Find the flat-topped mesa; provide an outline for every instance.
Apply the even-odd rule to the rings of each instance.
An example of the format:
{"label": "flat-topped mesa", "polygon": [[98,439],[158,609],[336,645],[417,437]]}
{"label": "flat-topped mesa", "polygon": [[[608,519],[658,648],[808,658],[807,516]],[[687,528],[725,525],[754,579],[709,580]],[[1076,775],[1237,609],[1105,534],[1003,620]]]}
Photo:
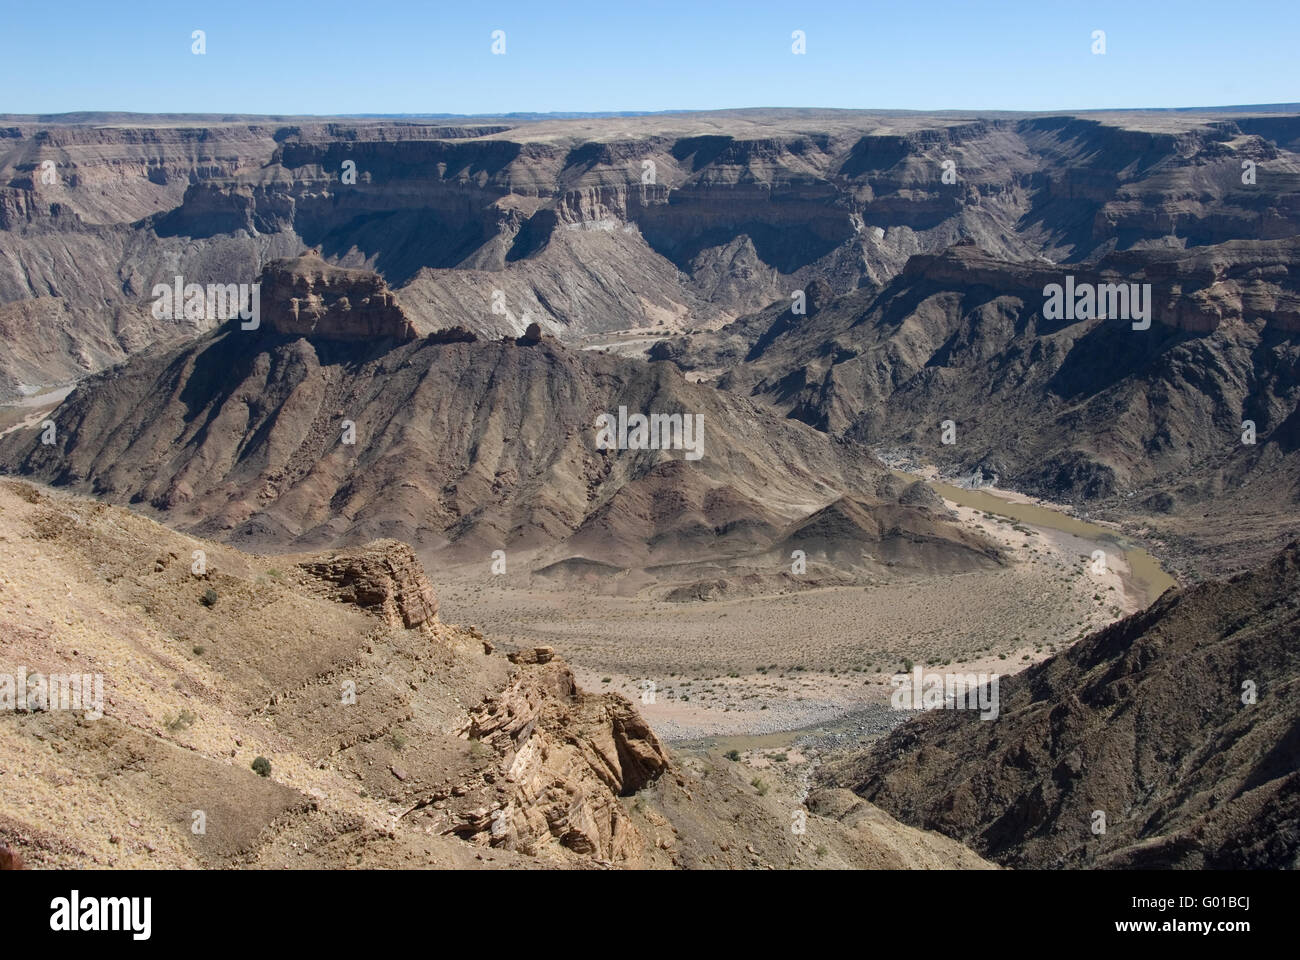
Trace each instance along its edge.
{"label": "flat-topped mesa", "polygon": [[985,286],[1017,293],[1039,289],[1047,282],[1057,281],[1063,272],[1084,272],[1085,265],[1054,264],[1046,260],[1030,261],[1015,261],[994,255],[969,238],[964,238],[940,251],[914,254],[909,257],[899,276],[911,281],[927,280],[935,284],[956,287]]}
{"label": "flat-topped mesa", "polygon": [[277,333],[340,341],[363,341],[390,339],[406,342],[417,338],[417,332],[380,275],[367,270],[336,267],[325,262],[313,251],[295,258],[271,261],[264,267],[260,280],[262,324]]}
{"label": "flat-topped mesa", "polygon": [[1021,298],[1027,304],[1038,303],[1047,284],[1064,284],[1067,276],[1073,276],[1075,285],[1151,285],[1151,320],[1156,324],[1197,333],[1209,333],[1228,321],[1262,321],[1268,328],[1289,333],[1300,332],[1300,292],[1294,278],[1300,265],[1300,238],[1290,237],[1266,240],[1234,240],[1206,248],[1133,250],[1111,253],[1092,263],[1011,262],[998,257],[965,239],[938,253],[911,255],[899,276],[905,281],[928,284],[937,289],[963,290],[981,286]]}

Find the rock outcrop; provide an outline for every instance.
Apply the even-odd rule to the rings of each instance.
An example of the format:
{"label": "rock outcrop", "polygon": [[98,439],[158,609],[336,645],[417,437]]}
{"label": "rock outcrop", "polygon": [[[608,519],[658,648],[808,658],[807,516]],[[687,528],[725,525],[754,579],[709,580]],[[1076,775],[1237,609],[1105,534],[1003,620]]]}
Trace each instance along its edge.
{"label": "rock outcrop", "polygon": [[541,326],[537,322],[532,322],[527,327],[524,333],[515,341],[522,346],[532,346],[541,342],[543,335]]}
{"label": "rock outcrop", "polygon": [[260,276],[262,323],[268,329],[277,333],[345,342],[391,340],[407,342],[417,338],[415,327],[405,315],[382,277],[370,271],[337,267],[325,263],[314,251],[294,259],[271,261]]}
{"label": "rock outcrop", "polygon": [[580,692],[567,665],[532,651],[519,675],[503,692],[488,698],[472,714],[459,735],[489,746],[500,759],[509,791],[505,801],[486,813],[471,808],[446,830],[475,841],[537,855],[550,843],[603,860],[622,861],[638,855],[642,839],[616,798],[633,794],[670,769],[668,758],[657,737],[625,698],[614,694],[593,695]]}
{"label": "rock outcrop", "polygon": [[435,594],[412,550],[407,544],[394,540],[375,540],[359,550],[335,552],[324,558],[305,561],[298,566],[313,576],[329,584],[329,594],[333,599],[354,604],[377,614],[393,625],[410,629],[437,617],[438,602]]}

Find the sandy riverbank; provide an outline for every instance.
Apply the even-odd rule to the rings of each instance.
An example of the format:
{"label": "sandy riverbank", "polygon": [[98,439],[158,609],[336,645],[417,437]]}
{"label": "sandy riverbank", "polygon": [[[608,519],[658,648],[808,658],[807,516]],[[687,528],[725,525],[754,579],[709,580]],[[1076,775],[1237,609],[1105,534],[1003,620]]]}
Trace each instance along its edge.
{"label": "sandy riverbank", "polygon": [[[523,646],[548,643],[569,661],[584,689],[617,691],[635,702],[662,738],[675,742],[710,737],[763,736],[834,721],[851,713],[887,705],[893,690],[889,679],[910,663],[943,672],[1011,674],[1053,654],[1086,634],[1145,606],[1147,590],[1108,531],[1089,537],[948,501],[962,522],[1000,544],[1009,560],[1004,569],[863,586],[825,588],[727,600],[672,603],[643,598],[598,596],[540,587],[525,576],[488,578],[478,569],[439,586],[446,620],[477,624],[495,638]],[[1097,549],[1106,554],[1104,569],[1093,564]],[[654,702],[642,701],[652,683]]]}

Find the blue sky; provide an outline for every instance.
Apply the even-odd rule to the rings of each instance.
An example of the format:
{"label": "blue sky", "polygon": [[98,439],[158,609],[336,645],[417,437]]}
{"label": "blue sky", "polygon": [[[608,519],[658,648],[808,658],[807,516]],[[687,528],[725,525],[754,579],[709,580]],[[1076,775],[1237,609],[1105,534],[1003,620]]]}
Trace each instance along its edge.
{"label": "blue sky", "polygon": [[[1214,105],[1300,101],[1296,45],[1300,35],[1300,0],[1128,0],[1121,2],[907,0],[812,3],[533,0],[523,3],[229,0],[217,3],[4,0],[5,54],[0,60],[0,113],[45,113],[85,110],[322,114],[707,109],[762,106],[866,108],[1050,110]],[[206,31],[206,55],[191,53],[191,32]],[[1093,30],[1106,31],[1106,55],[1091,54]],[[807,54],[792,54],[792,31],[805,31]],[[506,55],[491,54],[492,33],[506,34]]]}

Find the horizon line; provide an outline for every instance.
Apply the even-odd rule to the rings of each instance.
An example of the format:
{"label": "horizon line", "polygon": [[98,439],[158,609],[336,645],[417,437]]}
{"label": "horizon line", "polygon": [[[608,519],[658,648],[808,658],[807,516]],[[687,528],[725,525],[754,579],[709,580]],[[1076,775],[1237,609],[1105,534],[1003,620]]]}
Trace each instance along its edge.
{"label": "horizon line", "polygon": [[487,120],[539,118],[546,119],[593,119],[751,112],[799,112],[932,115],[1009,114],[1032,116],[1087,113],[1148,113],[1243,112],[1300,113],[1300,102],[1277,102],[1273,103],[1156,107],[1065,107],[1046,110],[1031,110],[1008,108],[897,108],[801,106],[797,107],[751,106],[687,109],[582,111],[578,110],[518,111],[475,113],[435,112],[264,113],[231,111],[165,111],[92,109],[39,113],[0,112],[0,119],[13,122],[59,122],[63,118],[95,118],[99,117],[142,118],[311,119],[432,119]]}

